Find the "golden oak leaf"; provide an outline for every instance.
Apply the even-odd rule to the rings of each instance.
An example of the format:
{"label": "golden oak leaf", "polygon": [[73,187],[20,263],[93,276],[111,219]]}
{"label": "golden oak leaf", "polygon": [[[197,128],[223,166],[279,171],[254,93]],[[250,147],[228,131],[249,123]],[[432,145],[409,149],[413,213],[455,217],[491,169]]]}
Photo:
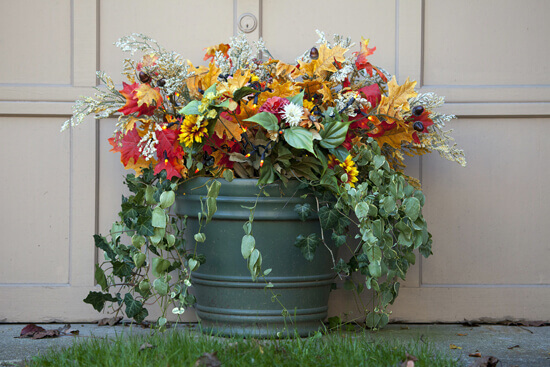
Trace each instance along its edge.
{"label": "golden oak leaf", "polygon": [[383,95],[379,104],[378,113],[386,115],[401,120],[401,112],[411,110],[408,101],[410,98],[414,97],[418,94],[414,89],[417,81],[409,81],[408,77],[402,85],[398,85],[394,76],[390,82],[388,82],[388,96]]}
{"label": "golden oak leaf", "polygon": [[402,141],[408,142],[412,142],[413,140],[414,129],[409,129],[408,126],[400,126],[388,131],[383,135],[375,138],[381,148],[382,148],[385,143],[396,149],[401,149]]}
{"label": "golden oak leaf", "polygon": [[136,173],[137,176],[140,176],[142,174],[142,170],[146,168],[151,164],[155,166],[157,162],[155,159],[151,159],[147,161],[142,157],[140,156],[136,163],[134,158],[130,158],[126,166],[124,166],[126,170],[127,169],[133,169]]}
{"label": "golden oak leaf", "polygon": [[317,92],[323,96],[323,102],[327,103],[331,103],[333,102],[332,93],[331,89],[325,84],[323,84],[322,89],[321,89]]}
{"label": "golden oak leaf", "polygon": [[296,72],[300,73],[298,68],[297,70],[296,65],[294,65],[288,64],[281,61],[280,61],[276,64],[276,68],[275,75],[278,78],[288,79],[290,75],[291,78],[296,78],[296,76],[295,72]]}
{"label": "golden oak leaf", "polygon": [[150,124],[152,121],[148,119],[142,118],[137,118],[133,116],[129,116],[129,117],[124,123],[123,121],[122,127],[125,133],[133,129],[136,125],[136,123],[142,123],[142,127],[144,131],[149,129]]}
{"label": "golden oak leaf", "polygon": [[156,105],[159,106],[162,100],[162,97],[158,88],[153,88],[148,84],[141,84],[136,90],[137,106],[139,107],[144,104],[149,107]]}
{"label": "golden oak leaf", "polygon": [[324,80],[329,72],[336,72],[337,69],[333,62],[342,62],[345,60],[344,53],[348,50],[338,45],[330,48],[325,44],[322,44],[318,50],[319,54],[318,58],[307,63],[299,60],[300,68],[306,74],[313,78],[316,76]]}
{"label": "golden oak leaf", "polygon": [[192,98],[197,99],[201,99],[201,94],[198,92],[200,80],[200,76],[205,75],[210,69],[202,65],[196,68],[194,68],[191,62],[187,60],[191,70],[195,69],[195,75],[189,77],[186,80],[187,87]]}
{"label": "golden oak leaf", "polygon": [[209,65],[208,70],[205,74],[201,74],[199,77],[201,86],[204,91],[214,84],[218,82],[218,77],[221,72],[221,68],[220,70],[212,61]]}
{"label": "golden oak leaf", "polygon": [[241,141],[241,135],[243,131],[242,130],[238,123],[224,118],[220,116],[215,125],[214,131],[219,138],[223,138],[224,133],[229,138],[235,138],[237,141]]}
{"label": "golden oak leaf", "polygon": [[295,83],[289,82],[281,83],[275,79],[268,87],[272,90],[263,92],[259,95],[258,102],[260,106],[269,98],[276,96],[283,98],[294,96],[300,92],[300,88]]}

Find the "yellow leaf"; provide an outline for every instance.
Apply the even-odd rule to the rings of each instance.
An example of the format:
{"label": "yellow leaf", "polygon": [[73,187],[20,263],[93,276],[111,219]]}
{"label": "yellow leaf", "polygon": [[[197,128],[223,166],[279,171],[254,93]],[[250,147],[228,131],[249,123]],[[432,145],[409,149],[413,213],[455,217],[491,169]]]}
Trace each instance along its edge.
{"label": "yellow leaf", "polygon": [[162,97],[158,89],[159,88],[153,88],[147,84],[141,84],[136,90],[136,96],[138,101],[137,105],[141,107],[144,103],[149,107],[155,105],[159,105],[162,99]]}
{"label": "yellow leaf", "polygon": [[157,162],[155,159],[151,159],[147,161],[142,157],[140,156],[137,162],[135,162],[133,157],[129,159],[128,163],[125,167],[125,169],[133,169],[136,173],[137,176],[140,176],[142,174],[142,170],[146,168],[151,164],[155,166]]}
{"label": "yellow leaf", "polygon": [[383,135],[379,137],[375,137],[375,139],[378,143],[381,149],[385,143],[396,149],[401,149],[402,141],[410,142],[414,141],[412,136],[415,131],[407,128],[407,126],[404,127],[400,126],[388,131]]}
{"label": "yellow leaf", "polygon": [[148,119],[142,118],[137,118],[133,116],[129,116],[126,120],[127,121],[123,122],[122,127],[125,133],[126,133],[131,130],[135,127],[137,123],[141,122],[142,123],[144,128],[148,129],[149,125],[152,121]]}
{"label": "yellow leaf", "polygon": [[457,346],[454,344],[450,344],[450,349],[456,349],[460,350],[463,348],[458,346]]}
{"label": "yellow leaf", "polygon": [[202,89],[205,90],[207,89],[214,84],[218,82],[218,77],[221,72],[221,68],[220,70],[213,62],[209,64],[208,72],[199,76],[200,81]]}
{"label": "yellow leaf", "polygon": [[241,135],[243,131],[242,130],[238,123],[219,117],[216,123],[214,130],[216,134],[219,138],[223,138],[224,133],[229,138],[234,138],[238,141],[241,141]]}
{"label": "yellow leaf", "polygon": [[401,112],[411,110],[408,101],[410,98],[414,97],[418,94],[414,89],[416,81],[410,82],[408,78],[401,86],[398,85],[394,76],[390,82],[388,82],[388,96],[382,96],[380,104],[379,103],[378,113],[393,117],[402,121]]}
{"label": "yellow leaf", "polygon": [[288,79],[289,75],[292,75],[295,70],[296,70],[296,66],[279,61],[276,65],[275,77],[280,78]]}
{"label": "yellow leaf", "polygon": [[322,79],[325,79],[329,72],[336,72],[338,68],[334,65],[334,61],[341,62],[345,61],[344,53],[348,50],[337,45],[331,48],[327,47],[327,44],[323,44],[318,48],[319,54],[318,59],[307,62],[299,61],[300,67],[301,70],[312,78],[316,76]]}

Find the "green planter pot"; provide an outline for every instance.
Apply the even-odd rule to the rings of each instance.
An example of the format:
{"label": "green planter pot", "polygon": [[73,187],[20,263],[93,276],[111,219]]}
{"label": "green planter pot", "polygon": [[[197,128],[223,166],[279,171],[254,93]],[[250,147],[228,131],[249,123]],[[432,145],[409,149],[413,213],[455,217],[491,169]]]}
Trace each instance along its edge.
{"label": "green planter pot", "polygon": [[[296,331],[301,336],[306,336],[320,327],[327,314],[329,293],[334,277],[332,260],[329,251],[323,246],[319,247],[312,262],[307,261],[294,243],[298,235],[320,234],[320,225],[317,217],[313,215],[304,222],[300,220],[294,210],[296,204],[309,202],[315,209],[315,198],[300,199],[306,190],[297,191],[298,182],[290,182],[286,189],[278,185],[270,185],[266,190],[270,196],[260,196],[255,210],[252,232],[256,240],[256,248],[261,252],[263,260],[262,269],[273,269],[266,280],[273,283],[273,291],[290,314],[287,318],[282,315],[283,309],[279,303],[272,301],[272,295],[263,279],[253,282],[245,260],[241,254],[241,241],[244,234],[243,225],[249,218],[250,211],[241,206],[253,206],[257,199],[258,190],[255,179],[236,179],[230,183],[223,180],[217,202],[217,211],[210,223],[200,230],[206,235],[206,242],[197,244],[197,252],[206,255],[206,262],[192,273],[192,282],[197,300],[196,309],[203,330],[209,333],[224,335],[246,335],[260,337],[276,336],[280,332],[291,335]],[[196,178],[181,185],[176,200],[176,213],[188,216],[188,230],[192,233],[198,233],[197,213],[201,212],[200,197],[206,197],[206,178]],[[202,185],[201,189],[191,190]]]}

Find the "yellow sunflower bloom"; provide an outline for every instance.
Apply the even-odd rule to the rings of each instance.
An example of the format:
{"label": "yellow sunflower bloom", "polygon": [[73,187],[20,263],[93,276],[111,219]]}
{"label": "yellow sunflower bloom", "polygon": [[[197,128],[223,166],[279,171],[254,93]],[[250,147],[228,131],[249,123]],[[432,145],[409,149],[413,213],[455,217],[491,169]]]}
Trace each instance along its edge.
{"label": "yellow sunflower bloom", "polygon": [[197,115],[187,115],[182,123],[179,136],[179,142],[184,143],[186,147],[191,147],[194,142],[201,143],[204,136],[207,136],[207,130],[208,120],[200,121]]}
{"label": "yellow sunflower bloom", "polygon": [[347,182],[343,182],[346,183],[350,184],[351,187],[355,187],[355,182],[359,181],[357,177],[359,172],[358,171],[354,161],[352,159],[351,155],[348,155],[345,161],[341,163],[340,164],[340,165],[344,170],[346,173],[348,178]]}

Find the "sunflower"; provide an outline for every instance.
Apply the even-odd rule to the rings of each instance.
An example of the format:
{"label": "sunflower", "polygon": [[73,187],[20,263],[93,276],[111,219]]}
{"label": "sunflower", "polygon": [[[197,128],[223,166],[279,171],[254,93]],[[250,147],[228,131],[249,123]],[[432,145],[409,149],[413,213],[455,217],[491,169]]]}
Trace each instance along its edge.
{"label": "sunflower", "polygon": [[359,181],[357,177],[359,172],[358,171],[354,161],[352,159],[351,155],[348,155],[344,162],[340,163],[340,165],[344,170],[347,175],[348,179],[346,183],[350,184],[351,187],[355,187],[355,182]]}
{"label": "sunflower", "polygon": [[187,115],[183,121],[181,127],[181,132],[179,135],[179,142],[184,143],[186,147],[191,147],[194,142],[201,143],[203,137],[207,135],[207,130],[208,120],[203,121],[199,120],[197,115]]}

